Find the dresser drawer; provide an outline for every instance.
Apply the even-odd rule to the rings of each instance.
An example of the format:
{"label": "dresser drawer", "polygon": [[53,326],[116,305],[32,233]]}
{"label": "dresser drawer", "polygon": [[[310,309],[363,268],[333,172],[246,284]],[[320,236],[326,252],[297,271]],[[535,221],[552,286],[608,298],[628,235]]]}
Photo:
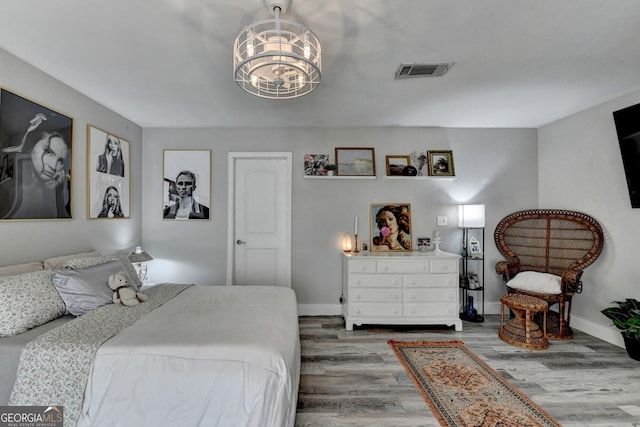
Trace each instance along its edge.
{"label": "dresser drawer", "polygon": [[430,272],[435,274],[458,273],[458,268],[459,262],[456,258],[455,260],[449,259],[435,259],[430,261]]}
{"label": "dresser drawer", "polygon": [[402,303],[393,304],[387,303],[350,303],[349,312],[350,316],[371,317],[402,317]]}
{"label": "dresser drawer", "polygon": [[377,273],[381,274],[394,273],[429,273],[429,264],[427,260],[421,259],[423,260],[417,259],[414,260],[410,259],[394,259],[390,260],[377,260]]}
{"label": "dresser drawer", "polygon": [[376,273],[376,260],[353,259],[348,262],[348,274],[361,273]]}
{"label": "dresser drawer", "polygon": [[458,315],[458,310],[457,303],[437,303],[433,304],[421,303],[404,303],[405,310],[404,317],[457,317]]}
{"label": "dresser drawer", "polygon": [[348,276],[348,282],[349,288],[360,287],[376,287],[399,288],[402,286],[402,275],[391,275],[357,274],[353,274]]}
{"label": "dresser drawer", "polygon": [[404,286],[407,288],[422,287],[433,287],[442,288],[453,287],[458,288],[458,284],[459,278],[457,274],[426,274],[424,275],[405,275],[403,279]]}
{"label": "dresser drawer", "polygon": [[407,303],[435,303],[439,302],[446,303],[456,303],[458,289],[456,288],[445,289],[439,288],[413,288],[411,289],[405,289],[404,294],[404,301]]}
{"label": "dresser drawer", "polygon": [[402,302],[402,289],[381,289],[359,288],[350,289],[348,294],[350,302],[354,303],[363,302],[380,302],[384,303],[397,302]]}

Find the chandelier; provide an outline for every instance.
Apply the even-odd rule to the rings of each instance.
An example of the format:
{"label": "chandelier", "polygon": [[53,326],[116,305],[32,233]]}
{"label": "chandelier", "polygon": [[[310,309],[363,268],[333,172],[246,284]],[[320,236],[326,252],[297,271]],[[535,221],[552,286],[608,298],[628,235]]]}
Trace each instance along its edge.
{"label": "chandelier", "polygon": [[295,22],[280,19],[280,15],[285,13],[292,0],[264,0],[268,10],[274,15],[275,19],[263,20],[246,26],[236,39],[234,45],[234,80],[244,90],[259,97],[271,99],[284,99],[300,97],[313,91],[321,82],[321,47],[318,39],[310,30]]}

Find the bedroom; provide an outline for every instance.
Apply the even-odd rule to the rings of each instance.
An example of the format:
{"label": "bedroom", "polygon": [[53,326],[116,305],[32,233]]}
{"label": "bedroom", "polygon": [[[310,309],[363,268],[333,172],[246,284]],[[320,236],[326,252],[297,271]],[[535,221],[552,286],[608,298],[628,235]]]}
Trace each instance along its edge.
{"label": "bedroom", "polygon": [[[487,205],[487,231],[491,231],[500,218],[515,210],[534,207],[568,208],[587,212],[601,221],[606,233],[605,251],[585,276],[585,292],[576,298],[572,322],[577,329],[622,346],[620,336],[598,312],[613,299],[638,295],[634,262],[639,234],[636,226],[640,213],[630,206],[611,112],[640,102],[640,83],[603,95],[601,101],[535,126],[516,127],[472,126],[393,126],[331,126],[320,121],[302,126],[180,127],[146,126],[83,95],[83,88],[56,79],[13,54],[0,49],[0,86],[72,116],[75,122],[73,220],[50,222],[0,222],[0,234],[4,243],[0,251],[1,265],[6,265],[94,248],[105,251],[142,246],[155,258],[149,265],[149,282],[182,280],[202,284],[224,284],[226,279],[227,237],[227,153],[233,151],[288,151],[293,153],[292,288],[296,291],[300,314],[339,314],[340,281],[340,235],[351,230],[354,215],[367,219],[370,202],[411,202],[416,235],[430,236],[437,229],[436,216],[447,216],[450,224],[440,230],[444,238],[443,249],[458,252],[461,233],[456,226],[456,205],[461,202],[478,202]],[[308,153],[331,153],[335,146],[375,147],[378,170],[383,170],[383,156],[433,148],[450,148],[455,153],[456,181],[417,183],[408,186],[380,179],[369,181],[323,182],[302,179],[302,157]],[[86,220],[85,163],[85,124],[95,124],[131,141],[131,219],[114,221]],[[162,220],[160,198],[163,148],[206,148],[212,150],[212,222],[176,224]],[[499,313],[498,296],[504,290],[497,275],[488,274],[499,257],[494,245],[486,245],[487,263],[487,312]],[[228,81],[232,95],[240,99],[248,97],[230,81],[230,55],[224,56],[221,81]],[[314,22],[301,3],[292,6],[303,22]],[[287,114],[287,110],[279,106],[269,118]],[[634,43],[628,56],[636,61],[639,56]],[[321,93],[322,87],[304,100],[312,105],[314,96]],[[1,3],[0,12],[6,21],[7,2]],[[629,15],[638,17],[638,9],[630,6]],[[637,70],[637,64],[630,59],[626,66]],[[256,14],[262,6],[259,0],[252,10]],[[312,117],[316,109],[309,106],[308,114]],[[113,54],[107,49],[100,54]]]}

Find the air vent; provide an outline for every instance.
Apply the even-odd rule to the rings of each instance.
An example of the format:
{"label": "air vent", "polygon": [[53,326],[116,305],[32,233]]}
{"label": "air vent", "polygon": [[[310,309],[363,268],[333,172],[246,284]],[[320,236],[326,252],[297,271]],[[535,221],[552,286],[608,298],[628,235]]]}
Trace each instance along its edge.
{"label": "air vent", "polygon": [[398,79],[415,77],[434,76],[442,76],[450,69],[453,63],[402,63],[394,76]]}

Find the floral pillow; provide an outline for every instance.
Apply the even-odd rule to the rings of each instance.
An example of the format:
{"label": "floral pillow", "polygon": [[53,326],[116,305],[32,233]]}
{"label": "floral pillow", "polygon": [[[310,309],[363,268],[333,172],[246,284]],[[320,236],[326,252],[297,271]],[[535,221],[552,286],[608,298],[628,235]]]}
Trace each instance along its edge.
{"label": "floral pillow", "polygon": [[60,317],[66,313],[66,306],[53,285],[53,273],[50,269],[10,276],[0,277],[0,337],[16,335]]}

